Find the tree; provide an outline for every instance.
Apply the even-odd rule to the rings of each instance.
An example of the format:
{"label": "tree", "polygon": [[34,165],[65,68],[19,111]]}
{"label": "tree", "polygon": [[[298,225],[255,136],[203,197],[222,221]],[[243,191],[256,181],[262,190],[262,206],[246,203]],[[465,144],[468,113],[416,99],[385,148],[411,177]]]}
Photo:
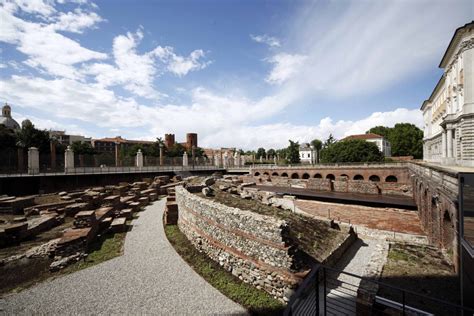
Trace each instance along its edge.
{"label": "tree", "polygon": [[287,159],[288,163],[292,163],[292,164],[301,162],[300,161],[299,148],[300,147],[298,142],[294,142],[291,140],[289,140],[290,145],[288,146],[287,151]]}
{"label": "tree", "polygon": [[256,159],[260,159],[261,157],[265,158],[266,152],[264,148],[258,148],[258,149],[256,153]]}
{"label": "tree", "polygon": [[8,148],[15,148],[16,146],[16,139],[15,134],[12,130],[8,128],[3,125],[0,125],[0,147],[1,149]]}
{"label": "tree", "polygon": [[167,154],[168,157],[182,157],[183,155],[186,150],[184,146],[178,143],[176,143],[168,149]]}
{"label": "tree", "polygon": [[377,126],[370,129],[367,133],[374,133],[384,137],[391,143],[391,148],[392,156],[412,156],[417,159],[422,158],[423,152],[423,131],[414,125],[409,123],[397,123],[393,128],[381,126]]}
{"label": "tree", "polygon": [[42,130],[36,129],[34,125],[28,120],[23,120],[21,129],[17,133],[16,137],[17,139],[17,146],[25,148],[36,147],[41,152],[50,152],[50,139],[49,134],[46,130]]}
{"label": "tree", "polygon": [[389,142],[391,143],[392,153],[393,156],[412,156],[416,159],[422,158],[423,154],[423,131],[417,127],[413,124],[407,123],[397,123],[393,128],[390,133]]}
{"label": "tree", "polygon": [[82,155],[93,155],[97,153],[95,149],[92,147],[90,143],[84,142],[76,141],[71,144],[71,148],[75,154]]}
{"label": "tree", "polygon": [[270,158],[268,159],[275,157],[276,155],[276,151],[274,149],[270,149],[268,150],[267,151],[267,156]]}
{"label": "tree", "polygon": [[322,151],[321,156],[321,160],[326,163],[353,162],[374,162],[383,161],[384,156],[379,150],[376,144],[371,142],[368,142],[364,140],[354,139],[336,142],[330,145]]}
{"label": "tree", "polygon": [[373,127],[366,132],[366,134],[372,133],[375,134],[382,136],[388,140],[389,140],[390,136],[391,128],[383,126],[377,126]]}
{"label": "tree", "polygon": [[313,146],[316,152],[316,163],[319,163],[320,157],[320,152],[322,148],[322,141],[318,139],[315,139],[311,141],[311,146]]}
{"label": "tree", "polygon": [[332,134],[330,134],[327,139],[324,143],[322,147],[322,148],[326,148],[330,146],[335,143],[336,143],[336,139],[334,138]]}

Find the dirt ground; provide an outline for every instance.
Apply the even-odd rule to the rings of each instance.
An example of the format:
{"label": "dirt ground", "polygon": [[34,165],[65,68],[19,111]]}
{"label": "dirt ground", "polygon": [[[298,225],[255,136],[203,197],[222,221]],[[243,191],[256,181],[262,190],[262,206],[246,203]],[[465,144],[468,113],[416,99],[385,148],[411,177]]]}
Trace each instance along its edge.
{"label": "dirt ground", "polygon": [[296,200],[296,206],[309,214],[324,218],[329,218],[356,225],[360,225],[368,228],[419,235],[424,235],[419,218],[416,211],[411,211],[393,208],[384,208],[342,204],[303,200]]}
{"label": "dirt ground", "polygon": [[[451,302],[455,304],[459,304],[459,282],[453,266],[437,248],[431,246],[407,244],[401,243],[393,243],[390,247],[386,264],[385,265],[380,280],[382,282],[418,293],[424,295]],[[410,294],[405,298],[408,305],[417,307],[434,312],[437,314],[454,315],[457,313],[434,301]],[[400,292],[390,288],[383,286],[379,288],[379,294],[394,299],[400,300]]]}

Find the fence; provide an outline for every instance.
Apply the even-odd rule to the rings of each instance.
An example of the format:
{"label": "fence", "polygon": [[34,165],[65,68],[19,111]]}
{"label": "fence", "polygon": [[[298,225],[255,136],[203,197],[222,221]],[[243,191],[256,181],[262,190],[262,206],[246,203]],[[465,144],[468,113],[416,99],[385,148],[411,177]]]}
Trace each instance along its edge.
{"label": "fence", "polygon": [[388,284],[317,264],[311,271],[292,297],[283,315],[418,315],[472,315],[474,310],[436,298],[417,293]]}

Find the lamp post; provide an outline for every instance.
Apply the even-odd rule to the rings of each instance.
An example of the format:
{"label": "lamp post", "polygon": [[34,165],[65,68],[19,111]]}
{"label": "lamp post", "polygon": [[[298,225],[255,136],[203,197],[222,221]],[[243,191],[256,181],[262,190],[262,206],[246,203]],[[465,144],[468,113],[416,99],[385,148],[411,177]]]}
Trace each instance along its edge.
{"label": "lamp post", "polygon": [[193,171],[195,167],[195,152],[196,146],[193,145],[192,148],[192,155],[193,167]]}
{"label": "lamp post", "polygon": [[159,165],[162,166],[163,164],[163,143],[160,142],[159,145]]}

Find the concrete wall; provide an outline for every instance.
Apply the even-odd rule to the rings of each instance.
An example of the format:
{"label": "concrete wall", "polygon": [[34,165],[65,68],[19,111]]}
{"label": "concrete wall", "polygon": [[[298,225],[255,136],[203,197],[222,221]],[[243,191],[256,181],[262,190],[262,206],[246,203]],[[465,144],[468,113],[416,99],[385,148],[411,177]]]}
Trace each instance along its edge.
{"label": "concrete wall", "polygon": [[301,280],[292,270],[292,266],[298,266],[297,259],[293,257],[294,249],[288,245],[285,237],[288,228],[285,221],[243,210],[226,206],[190,193],[179,185],[176,189],[176,200],[179,210],[178,226],[196,248],[204,252],[211,258],[233,274],[246,282],[266,291],[281,300],[287,300],[294,289]]}

